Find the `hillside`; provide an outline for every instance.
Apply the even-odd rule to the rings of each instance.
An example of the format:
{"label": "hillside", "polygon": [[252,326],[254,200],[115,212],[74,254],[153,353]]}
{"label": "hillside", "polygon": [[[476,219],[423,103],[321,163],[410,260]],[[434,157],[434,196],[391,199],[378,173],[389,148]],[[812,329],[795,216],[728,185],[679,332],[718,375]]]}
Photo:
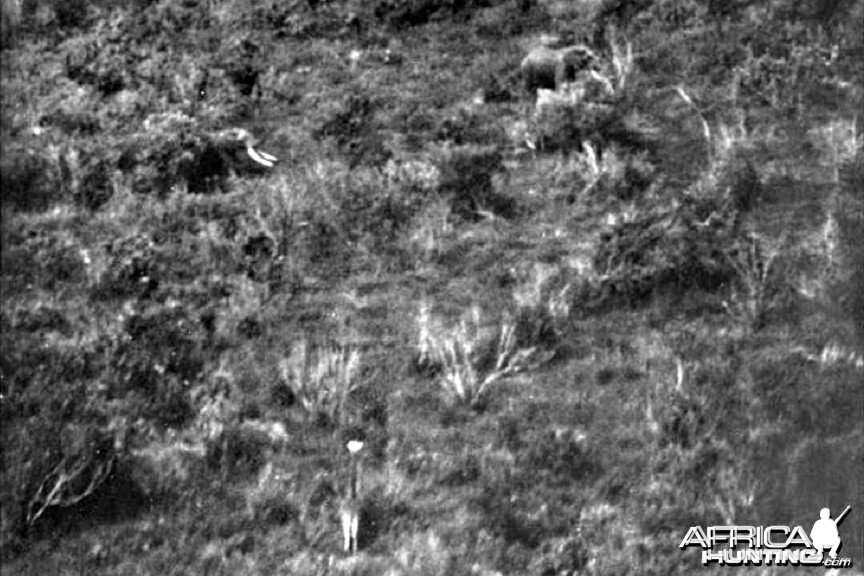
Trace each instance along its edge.
{"label": "hillside", "polygon": [[[294,0],[262,2],[243,0],[3,0],[2,65],[2,306],[0,310],[0,574],[587,575],[708,574],[699,549],[678,547],[690,527],[800,525],[809,533],[822,508],[851,510],[838,526],[847,575],[864,568],[864,4],[862,0],[640,0]],[[341,514],[356,462],[360,463],[358,552],[344,553]],[[825,567],[753,566],[722,569],[750,574],[822,573]],[[350,440],[364,443],[355,457],[346,448]],[[520,66],[530,52],[540,64]]]}

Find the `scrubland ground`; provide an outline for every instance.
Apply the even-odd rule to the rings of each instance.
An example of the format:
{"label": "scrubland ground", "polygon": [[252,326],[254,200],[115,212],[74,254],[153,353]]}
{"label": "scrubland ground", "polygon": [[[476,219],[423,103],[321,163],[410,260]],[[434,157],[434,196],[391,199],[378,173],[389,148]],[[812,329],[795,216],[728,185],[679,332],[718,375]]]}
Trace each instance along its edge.
{"label": "scrubland ground", "polygon": [[[2,72],[2,277],[0,542],[3,574],[531,574],[690,574],[704,572],[698,550],[678,548],[689,526],[799,524],[809,531],[821,507],[853,509],[839,528],[855,574],[864,562],[864,165],[862,161],[862,2],[680,2],[350,1],[257,3],[243,1],[26,1],[17,31],[4,37]],[[542,32],[589,44],[599,60],[584,97],[538,109],[519,83],[519,61]],[[363,440],[359,553],[343,555],[338,512],[348,473],[347,440]],[[279,162],[267,169],[225,151],[228,128],[244,128]],[[808,569],[752,566],[739,571],[768,575]]]}

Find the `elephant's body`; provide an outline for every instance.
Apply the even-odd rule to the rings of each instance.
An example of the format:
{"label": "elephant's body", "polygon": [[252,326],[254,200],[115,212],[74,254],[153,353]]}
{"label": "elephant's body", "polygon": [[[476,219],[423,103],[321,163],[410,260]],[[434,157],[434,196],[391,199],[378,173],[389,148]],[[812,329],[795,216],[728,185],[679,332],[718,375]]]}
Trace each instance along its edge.
{"label": "elephant's body", "polygon": [[597,59],[594,53],[584,45],[575,45],[562,48],[553,48],[546,46],[540,46],[530,51],[522,61],[521,68],[525,89],[533,94],[538,88],[555,90],[567,82],[573,81],[579,72],[594,65]]}

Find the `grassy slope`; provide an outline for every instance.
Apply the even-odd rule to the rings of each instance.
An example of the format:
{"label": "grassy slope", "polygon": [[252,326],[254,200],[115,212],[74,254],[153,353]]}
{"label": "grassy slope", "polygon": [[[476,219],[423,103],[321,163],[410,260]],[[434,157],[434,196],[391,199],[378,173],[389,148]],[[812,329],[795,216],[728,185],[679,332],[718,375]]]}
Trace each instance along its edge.
{"label": "grassy slope", "polygon": [[[823,367],[790,359],[789,349],[804,342],[815,350],[850,332],[841,319],[824,307],[800,305],[777,314],[755,334],[728,316],[714,294],[660,294],[647,306],[573,312],[559,337],[559,354],[549,364],[501,382],[480,414],[447,404],[434,381],[411,371],[418,300],[429,297],[440,314],[452,319],[476,301],[490,311],[512,307],[513,289],[537,262],[571,269],[591,255],[606,212],[617,210],[616,201],[585,194],[572,202],[551,190],[552,158],[518,159],[501,191],[520,207],[517,217],[459,224],[441,236],[438,255],[401,266],[370,250],[342,251],[303,268],[294,289],[266,287],[237,273],[219,254],[236,257],[225,238],[208,239],[191,216],[173,224],[172,214],[192,214],[195,205],[240,209],[246,225],[254,226],[253,209],[266,207],[285,176],[317,194],[334,182],[312,168],[332,151],[294,136],[314,126],[331,99],[360,88],[379,95],[386,107],[434,93],[444,111],[469,98],[485,59],[513,53],[513,39],[493,43],[469,37],[470,26],[430,26],[401,35],[402,68],[370,63],[356,76],[327,60],[349,49],[341,40],[273,41],[272,63],[303,63],[319,72],[301,73],[284,64],[299,103],[262,108],[246,125],[271,136],[267,150],[289,160],[272,179],[220,196],[161,199],[117,197],[95,215],[75,208],[32,215],[15,214],[7,223],[12,253],[4,262],[4,317],[40,304],[59,310],[84,337],[116,334],[124,302],[101,303],[83,297],[95,272],[74,272],[54,283],[55,269],[15,273],[28,232],[86,248],[105,267],[104,244],[131,233],[166,234],[165,260],[189,262],[165,274],[179,289],[222,273],[233,295],[215,305],[223,342],[207,354],[202,380],[212,381],[220,362],[240,397],[287,426],[290,441],[267,456],[281,478],[274,489],[289,506],[285,523],[251,519],[248,506],[256,474],[230,476],[198,462],[176,498],[154,498],[126,518],[96,504],[49,519],[43,533],[27,540],[20,554],[4,559],[2,573],[173,574],[322,574],[330,572],[446,574],[475,573],[543,573],[538,558],[567,570],[564,538],[591,558],[589,573],[694,573],[696,556],[676,549],[686,527],[724,522],[809,524],[826,499],[834,509],[849,503],[857,507],[843,529],[847,552],[861,564],[861,516],[862,405],[861,372],[845,366]],[[366,360],[374,369],[375,395],[386,398],[387,418],[370,461],[369,536],[359,559],[341,559],[334,500],[326,495],[341,461],[338,434],[274,407],[265,392],[282,358],[300,333],[341,330],[347,316],[351,335],[367,343]],[[823,158],[766,138],[774,162],[763,173],[772,196],[750,216],[756,227],[771,234],[794,227],[794,236],[817,233],[825,218],[815,214],[833,177]],[[683,356],[688,373],[685,391],[675,391],[675,355]],[[190,427],[171,436],[158,429],[152,443],[195,439]],[[261,326],[252,336],[239,335],[238,322],[249,315]],[[782,119],[769,117],[762,125],[781,126]],[[516,107],[493,105],[506,116]]]}

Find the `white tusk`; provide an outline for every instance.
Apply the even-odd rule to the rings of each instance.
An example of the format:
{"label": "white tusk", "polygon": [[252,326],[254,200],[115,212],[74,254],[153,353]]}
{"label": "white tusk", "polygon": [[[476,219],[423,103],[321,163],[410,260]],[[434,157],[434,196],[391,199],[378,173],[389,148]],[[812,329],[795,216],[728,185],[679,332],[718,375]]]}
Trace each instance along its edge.
{"label": "white tusk", "polygon": [[268,159],[263,156],[256,151],[252,146],[247,146],[247,153],[250,158],[257,163],[262,165],[266,167],[273,167],[275,158],[269,155],[265,155],[274,159],[272,160]]}
{"label": "white tusk", "polygon": [[273,163],[278,162],[278,158],[268,153],[261,151],[257,151],[260,157],[268,161],[273,162]]}

